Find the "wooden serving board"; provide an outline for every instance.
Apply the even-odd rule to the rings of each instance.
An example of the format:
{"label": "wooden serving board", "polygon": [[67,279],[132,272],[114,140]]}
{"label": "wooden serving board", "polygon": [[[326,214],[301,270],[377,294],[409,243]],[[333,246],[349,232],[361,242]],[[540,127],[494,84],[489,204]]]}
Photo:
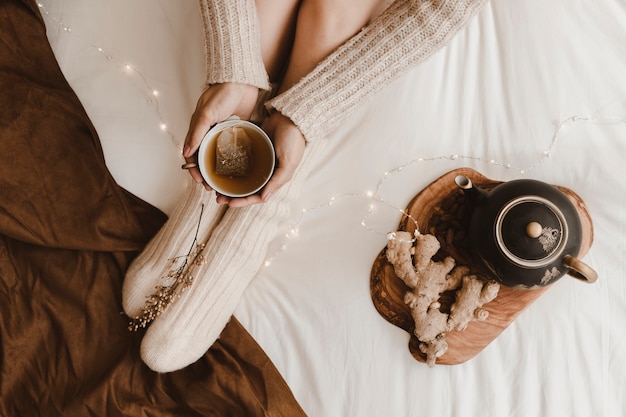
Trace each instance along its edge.
{"label": "wooden serving board", "polygon": [[[466,228],[469,223],[469,213],[466,207],[464,193],[456,185],[454,179],[457,175],[466,175],[477,186],[486,189],[492,188],[502,182],[490,179],[469,168],[461,168],[447,173],[436,180],[418,194],[409,204],[398,229],[413,233],[416,227],[415,220],[422,234],[429,233],[435,235],[441,243],[441,248],[433,260],[440,260],[447,256],[452,256],[458,265],[464,265],[470,268],[471,272],[486,280],[490,279],[489,273],[473,260],[466,246]],[[476,355],[502,332],[521,312],[545,292],[550,286],[531,290],[515,289],[501,285],[498,295],[495,299],[483,306],[489,313],[487,321],[472,321],[464,331],[453,331],[446,334],[448,346],[446,353],[437,359],[436,363],[450,365],[463,363]],[[420,342],[413,334],[414,325],[410,309],[404,302],[404,294],[410,289],[394,274],[393,266],[386,261],[386,247],[376,258],[371,272],[370,289],[373,302],[377,310],[386,320],[410,333],[409,351],[419,362],[426,362],[426,357],[419,349]],[[582,246],[578,256],[582,257],[589,249],[593,240],[593,228],[590,216],[581,198],[572,191],[563,187],[557,187],[567,195],[574,204],[580,215],[583,232]],[[448,312],[454,300],[454,291],[443,294],[440,300],[442,312]]]}

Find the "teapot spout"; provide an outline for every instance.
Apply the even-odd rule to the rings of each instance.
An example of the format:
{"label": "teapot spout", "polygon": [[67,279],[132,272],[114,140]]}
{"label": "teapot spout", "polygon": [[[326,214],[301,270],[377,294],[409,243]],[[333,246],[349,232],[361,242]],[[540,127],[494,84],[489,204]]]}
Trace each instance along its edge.
{"label": "teapot spout", "polygon": [[462,175],[457,175],[454,180],[457,186],[462,189],[465,195],[469,201],[473,203],[477,201],[481,197],[485,197],[488,192],[484,190],[475,186],[471,180],[471,179],[466,176]]}

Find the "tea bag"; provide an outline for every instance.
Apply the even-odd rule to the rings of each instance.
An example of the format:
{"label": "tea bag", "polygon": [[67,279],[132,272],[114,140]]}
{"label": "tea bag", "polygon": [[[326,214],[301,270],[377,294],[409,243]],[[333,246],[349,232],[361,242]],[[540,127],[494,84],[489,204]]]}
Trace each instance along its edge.
{"label": "tea bag", "polygon": [[216,152],[216,173],[220,175],[237,176],[244,176],[248,174],[250,169],[252,140],[249,135],[243,128],[234,126],[221,131],[217,137]]}

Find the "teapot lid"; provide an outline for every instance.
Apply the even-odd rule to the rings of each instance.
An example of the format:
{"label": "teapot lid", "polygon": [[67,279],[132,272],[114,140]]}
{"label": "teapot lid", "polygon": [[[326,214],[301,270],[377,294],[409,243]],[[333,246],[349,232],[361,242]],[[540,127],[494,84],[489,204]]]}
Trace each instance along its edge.
{"label": "teapot lid", "polygon": [[497,245],[508,259],[519,266],[527,268],[537,268],[550,264],[553,260],[561,255],[567,242],[568,230],[564,215],[556,205],[542,196],[519,196],[508,202],[500,211],[496,219],[495,228],[495,234]]}

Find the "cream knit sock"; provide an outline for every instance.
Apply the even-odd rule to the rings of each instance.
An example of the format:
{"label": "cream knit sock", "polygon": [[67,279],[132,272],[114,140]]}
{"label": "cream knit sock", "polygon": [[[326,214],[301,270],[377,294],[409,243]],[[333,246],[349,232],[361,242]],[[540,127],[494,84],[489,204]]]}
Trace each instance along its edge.
{"label": "cream knit sock", "polygon": [[139,315],[146,302],[147,297],[155,292],[156,286],[170,284],[166,276],[168,272],[178,267],[184,260],[185,255],[191,250],[197,233],[197,244],[206,242],[212,231],[223,215],[225,207],[215,203],[215,194],[204,189],[202,185],[190,181],[189,191],[181,202],[177,205],[169,218],[159,231],[131,264],[126,273],[122,289],[122,305],[125,312],[129,317],[134,318]]}
{"label": "cream knit sock", "polygon": [[148,328],[141,345],[141,355],[145,363],[156,372],[168,372],[180,369],[198,360],[216,340],[235,310],[247,286],[257,273],[265,258],[268,244],[275,236],[278,225],[289,215],[289,206],[316,160],[325,141],[307,145],[303,159],[293,179],[266,203],[238,209],[229,209],[215,230],[203,252],[206,262],[195,271],[195,279],[191,287],[184,292],[181,298],[168,307]]}

